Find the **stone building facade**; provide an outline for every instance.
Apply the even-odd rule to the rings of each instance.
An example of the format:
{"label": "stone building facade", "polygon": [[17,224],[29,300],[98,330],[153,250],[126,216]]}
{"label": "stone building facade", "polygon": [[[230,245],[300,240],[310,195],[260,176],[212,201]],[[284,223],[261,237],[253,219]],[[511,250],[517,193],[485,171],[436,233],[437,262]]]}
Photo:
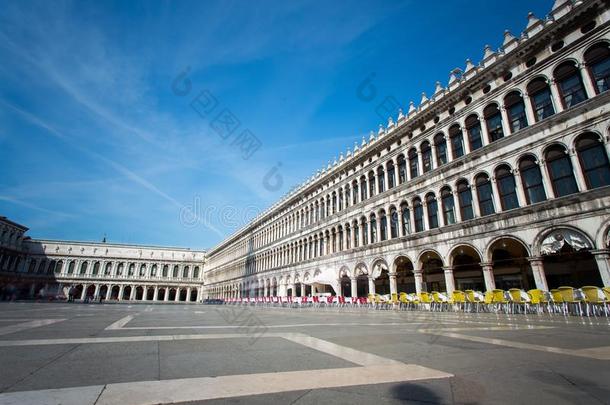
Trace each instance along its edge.
{"label": "stone building facade", "polygon": [[349,296],[377,293],[506,288],[553,288],[563,285],[610,285],[610,107],[610,12],[606,2],[595,0],[576,1],[556,0],[546,19],[530,14],[524,32],[516,37],[507,31],[499,51],[485,46],[483,58],[477,65],[468,60],[464,69],[454,69],[445,88],[438,82],[434,93],[392,118],[374,134],[346,152],[260,216],[207,253],[205,296],[223,298],[326,293]]}
{"label": "stone building facade", "polygon": [[23,235],[27,228],[1,217],[0,222],[0,278],[5,289],[10,285],[17,290],[14,294],[20,298],[37,296],[42,288],[48,296],[61,295],[67,296],[70,287],[75,287],[75,299],[80,299],[102,297],[106,299],[121,300],[163,302],[197,302],[202,299],[203,271],[205,252],[181,248],[177,248],[85,242],[41,240],[35,240]]}

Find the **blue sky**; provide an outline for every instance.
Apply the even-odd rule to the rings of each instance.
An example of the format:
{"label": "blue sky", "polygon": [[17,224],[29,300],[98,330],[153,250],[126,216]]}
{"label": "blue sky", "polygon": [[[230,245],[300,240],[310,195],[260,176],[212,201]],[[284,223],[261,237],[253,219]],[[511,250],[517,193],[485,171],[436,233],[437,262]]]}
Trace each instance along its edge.
{"label": "blue sky", "polygon": [[[382,123],[375,109],[389,95],[406,107],[410,100],[419,101],[422,91],[432,94],[436,80],[446,85],[450,69],[464,66],[467,57],[478,64],[485,44],[499,48],[505,28],[517,35],[524,30],[529,10],[541,18],[549,12],[553,1],[514,0],[510,3],[485,0],[447,2],[397,1],[147,1],[135,2],[115,1],[3,1],[0,17],[0,213],[31,228],[28,235],[39,238],[100,241],[105,233],[110,242],[210,248],[232,233],[245,220],[263,209]],[[262,143],[247,160],[233,141],[246,129]],[[190,104],[204,91],[216,100],[202,117]],[[232,134],[217,130],[218,116],[225,117],[228,110],[240,122]],[[369,76],[378,93],[369,102],[357,96],[357,87]],[[281,175],[281,187],[274,175]]]}

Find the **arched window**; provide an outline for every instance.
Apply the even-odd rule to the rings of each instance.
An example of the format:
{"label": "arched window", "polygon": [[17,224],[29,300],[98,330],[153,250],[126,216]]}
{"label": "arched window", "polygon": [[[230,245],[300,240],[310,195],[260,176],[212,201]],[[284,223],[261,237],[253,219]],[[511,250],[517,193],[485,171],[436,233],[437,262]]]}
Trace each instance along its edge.
{"label": "arched window", "polygon": [[353,223],[354,241],[354,248],[358,247],[361,243],[360,238],[360,229],[358,221],[357,220]]}
{"label": "arched window", "polygon": [[398,235],[398,214],[397,210],[393,207],[391,208],[390,219],[390,237],[395,239]]}
{"label": "arched window", "polygon": [[95,262],[93,268],[92,273],[94,276],[98,275],[100,266],[100,262]]}
{"label": "arched window", "polygon": [[199,278],[199,274],[200,270],[199,266],[196,266],[194,269],[193,274],[193,278],[197,279]]}
{"label": "arched window", "polygon": [[470,187],[466,180],[460,180],[457,184],[458,197],[459,201],[461,217],[462,220],[469,220],[474,218],[474,212],[472,202],[472,195]]}
{"label": "arched window", "polygon": [[455,124],[449,128],[449,134],[451,145],[454,160],[464,155],[463,135],[459,125]]}
{"label": "arched window", "polygon": [[182,277],[184,278],[188,278],[189,276],[189,266],[185,266],[183,269],[183,272]]}
{"label": "arched window", "polygon": [[489,143],[493,142],[503,138],[504,134],[502,124],[502,116],[497,104],[494,103],[487,106],[483,111],[489,136]]}
{"label": "arched window", "polygon": [[151,268],[151,277],[156,277],[157,275],[157,265],[155,264],[153,264]]}
{"label": "arched window", "polygon": [[439,224],[438,219],[438,204],[434,193],[430,193],[426,195],[426,202],[428,217],[428,224],[430,229],[438,228]]}
{"label": "arched window", "polygon": [[555,145],[546,150],[545,157],[547,167],[553,188],[556,197],[560,197],[578,192],[578,188],[576,183],[570,158],[567,153],[566,149],[560,145]]}
{"label": "arched window", "polygon": [[569,108],[587,99],[587,97],[579,70],[574,61],[566,61],[560,65],[555,69],[554,76],[559,88],[561,95],[561,97],[564,108]]}
{"label": "arched window", "polygon": [[55,267],[55,261],[53,260],[51,260],[47,269],[47,274],[52,274]]}
{"label": "arched window", "polygon": [[[46,264],[46,259],[45,261],[44,259],[40,261],[38,268],[37,273],[41,274],[44,273],[45,266]],[[69,273],[71,273],[70,271]]]}
{"label": "arched window", "polygon": [[547,199],[544,187],[543,181],[540,168],[533,156],[526,156],[519,161],[519,168],[523,187],[526,198],[528,204],[533,204],[544,201]]}
{"label": "arched window", "polygon": [[512,91],[506,96],[504,100],[505,107],[509,118],[510,129],[512,133],[519,131],[519,130],[527,127],[528,125],[525,109],[525,105],[522,97],[520,93],[516,91]]}
{"label": "arched window", "polygon": [[179,273],[179,268],[176,264],[173,269],[173,273],[172,276],[173,278],[177,278]]}
{"label": "arched window", "polygon": [[441,199],[443,215],[444,221],[446,225],[450,225],[456,223],[454,208],[454,200],[452,190],[448,187],[443,187],[441,190]]}
{"label": "arched window", "polygon": [[385,212],[386,211],[381,211],[380,214],[380,240],[383,241],[387,240],[387,216]]}
{"label": "arched window", "polygon": [[385,175],[384,170],[382,166],[381,166],[377,168],[378,188],[378,193],[383,193],[385,190]]}
{"label": "arched window", "polygon": [[371,214],[369,222],[370,232],[370,239],[371,243],[375,243],[377,240],[377,230],[376,226],[377,226],[376,218],[375,214]]}
{"label": "arched window", "polygon": [[375,195],[375,175],[373,171],[371,171],[370,170],[368,180],[369,178],[369,197],[371,197]]}
{"label": "arched window", "polygon": [[130,264],[128,270],[128,274],[129,276],[133,276],[135,271],[135,266],[132,262],[132,264]]}
{"label": "arched window", "polygon": [[605,43],[598,43],[585,52],[584,59],[590,76],[593,82],[595,90],[598,94],[610,89],[610,50],[608,44],[604,42]]}
{"label": "arched window", "polygon": [[88,266],[88,262],[86,261],[81,264],[79,275],[80,274],[82,275],[86,273]]}
{"label": "arched window", "polygon": [[420,148],[422,156],[423,169],[423,173],[426,173],[432,170],[432,153],[430,144],[428,141],[424,141],[421,145]]}
{"label": "arched window", "polygon": [[410,212],[408,207],[406,203],[402,205],[401,206],[401,219],[403,230],[403,235],[407,235],[411,233],[410,218]]}
{"label": "arched window", "polygon": [[[333,192],[332,195],[332,208],[331,215],[337,212],[337,197],[336,192]],[[310,215],[310,223],[314,222],[311,219],[313,216],[314,215]],[[310,210],[310,214],[312,211],[313,210]]]}
{"label": "arched window", "polygon": [[104,271],[104,275],[107,276],[111,274],[112,264],[113,263],[106,263],[106,265]]}
{"label": "arched window", "polygon": [[168,278],[168,273],[169,269],[168,265],[164,265],[163,268],[162,273],[162,277],[166,278],[167,276]]}
{"label": "arched window", "polygon": [[146,273],[146,267],[143,263],[140,267],[139,271],[139,275],[140,277],[144,277]]}
{"label": "arched window", "polygon": [[481,174],[476,177],[476,181],[477,194],[479,201],[479,207],[481,215],[482,216],[493,214],[495,211],[493,201],[493,193],[490,178],[485,174]]}
{"label": "arched window", "polygon": [[117,273],[115,273],[119,276],[122,276],[123,274],[124,267],[124,263],[119,263],[119,264],[117,268]]}
{"label": "arched window", "polygon": [[447,147],[445,138],[443,134],[439,132],[434,138],[435,149],[436,149],[437,162],[440,166],[447,163]]}
{"label": "arched window", "polygon": [[527,90],[535,115],[536,121],[539,121],[553,115],[555,112],[553,105],[551,91],[546,79],[541,77],[538,77],[530,82],[527,86]]}
{"label": "arched window", "polygon": [[28,269],[28,273],[34,273],[35,271],[36,264],[36,260],[32,259],[30,262]]}
{"label": "arched window", "polygon": [[343,209],[343,201],[344,197],[343,190],[342,188],[339,188],[338,193],[338,198],[337,196],[338,202],[338,211],[342,211]]}
{"label": "arched window", "polygon": [[358,182],[356,181],[354,181],[352,185],[352,205],[353,205],[357,204],[358,200],[359,189]]}
{"label": "arched window", "polygon": [[366,179],[364,176],[361,176],[360,185],[361,194],[360,197],[360,201],[362,201],[366,200],[367,196]]}
{"label": "arched window", "polygon": [[414,178],[418,176],[418,158],[417,149],[413,148],[409,150],[408,154],[409,160],[410,174],[411,178]]}
{"label": "arched window", "polygon": [[471,151],[476,150],[482,147],[481,131],[481,127],[479,119],[476,115],[471,115],[466,119],[465,124],[468,135],[469,143]]}
{"label": "arched window", "polygon": [[395,169],[394,164],[391,160],[387,163],[388,183],[388,189],[395,187]]}
{"label": "arched window", "polygon": [[496,170],[495,174],[500,200],[502,210],[507,210],[519,207],[515,181],[510,168],[506,165],[501,165]]}
{"label": "arched window", "polygon": [[61,261],[57,261],[55,269],[55,273],[57,274],[61,273],[63,266],[63,261],[59,260]]}
{"label": "arched window", "polygon": [[593,133],[587,133],[578,137],[576,144],[580,165],[584,175],[587,184],[587,188],[591,189],[610,185],[610,167],[607,154],[604,146],[597,135]]}
{"label": "arched window", "polygon": [[399,175],[399,183],[402,184],[406,182],[407,180],[406,161],[404,157],[404,155],[400,154],[397,159]]}
{"label": "arched window", "polygon": [[[339,226],[337,235],[338,237],[338,243],[339,251],[343,251],[344,250],[343,241],[344,238],[343,237],[344,235],[342,226]],[[333,241],[336,240],[334,239],[333,239]],[[334,238],[334,234],[333,237]],[[334,246],[334,242],[333,243]]]}
{"label": "arched window", "polygon": [[423,207],[420,199],[416,197],[413,201],[414,216],[415,226],[415,232],[420,232],[424,230],[423,211]]}

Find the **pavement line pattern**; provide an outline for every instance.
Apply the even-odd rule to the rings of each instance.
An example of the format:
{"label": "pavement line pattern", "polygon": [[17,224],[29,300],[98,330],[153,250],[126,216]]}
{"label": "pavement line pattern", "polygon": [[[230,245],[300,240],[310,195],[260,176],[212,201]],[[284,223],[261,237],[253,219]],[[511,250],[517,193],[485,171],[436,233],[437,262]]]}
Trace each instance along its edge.
{"label": "pavement line pattern", "polygon": [[[600,360],[610,360],[610,346],[581,349],[569,349],[533,344],[511,341],[503,339],[488,338],[484,337],[468,335],[458,333],[439,330],[421,330],[422,333],[432,334],[440,336],[470,341],[479,343],[483,343],[520,349],[533,350],[550,353],[554,353],[582,357]],[[503,330],[499,328],[472,328],[468,329],[464,328],[461,330]],[[514,328],[507,328],[506,330],[514,330]],[[545,327],[536,327],[535,329],[540,329]],[[532,329],[534,328],[521,328],[524,329]]]}
{"label": "pavement line pattern", "polygon": [[105,330],[115,330],[120,329],[129,322],[133,319],[134,315],[128,315],[118,320],[107,327],[106,326]]}
{"label": "pavement line pattern", "polygon": [[67,319],[42,319],[40,320],[34,320],[13,325],[3,326],[5,327],[0,327],[0,335],[5,335],[25,330],[52,324],[59,322],[65,321]]}
{"label": "pavement line pattern", "polygon": [[150,405],[164,403],[174,403],[267,394],[292,391],[414,381],[431,379],[450,378],[451,374],[413,364],[384,364],[363,367],[343,368],[237,375],[167,380],[145,381],[59,389],[17,392],[0,394],[0,404],[7,405],[36,404],[89,405],[112,405],[116,404],[133,405]]}
{"label": "pavement line pattern", "polygon": [[[117,322],[116,322],[105,329],[108,330],[163,330],[186,329],[243,329],[244,325],[204,325],[182,326],[120,326],[122,327],[116,326]],[[407,326],[421,324],[430,324],[427,322],[410,322],[408,323],[311,323],[289,324],[265,325],[265,328],[271,329],[274,328],[293,328],[315,326]],[[455,324],[455,322],[444,322],[444,324],[452,323]]]}

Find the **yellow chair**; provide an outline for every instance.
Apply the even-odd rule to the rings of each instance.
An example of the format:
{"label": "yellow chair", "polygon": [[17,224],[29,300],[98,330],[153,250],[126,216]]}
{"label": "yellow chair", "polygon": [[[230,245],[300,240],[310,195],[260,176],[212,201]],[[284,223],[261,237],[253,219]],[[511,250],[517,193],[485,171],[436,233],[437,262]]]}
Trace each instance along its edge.
{"label": "yellow chair", "polygon": [[390,295],[390,299],[391,300],[387,301],[387,305],[392,307],[393,308],[394,308],[399,305],[400,301],[399,303],[398,294],[396,293],[391,293]]}
{"label": "yellow chair", "polygon": [[466,303],[466,295],[463,291],[459,290],[454,290],[451,296],[450,303],[453,304],[454,308],[457,307],[460,311],[464,310]]}
{"label": "yellow chair", "polygon": [[448,303],[447,300],[442,298],[439,292],[435,291],[431,292],[434,304],[434,305],[437,310],[442,311],[447,307],[448,307]]}
{"label": "yellow chair", "polygon": [[418,297],[421,304],[428,305],[428,309],[432,310],[432,303],[433,301],[429,293],[425,292],[421,292]]}
{"label": "yellow chair", "polygon": [[596,310],[602,311],[603,310],[606,317],[608,317],[609,312],[607,307],[606,302],[607,301],[603,292],[599,287],[593,286],[584,286],[580,288],[585,297],[585,304],[586,308],[587,316],[590,316],[591,309],[593,310],[593,314],[597,316]]}
{"label": "yellow chair", "polygon": [[482,301],[479,299],[477,299],[477,296],[474,290],[465,290],[465,295],[466,301],[468,305],[467,311],[471,311],[474,310],[479,313],[480,306]]}
{"label": "yellow chair", "polygon": [[375,294],[368,293],[367,296],[369,307],[374,308],[376,304],[376,299]]}
{"label": "yellow chair", "polygon": [[408,297],[408,295],[404,292],[400,292],[399,295],[400,308],[408,308],[410,303]]}
{"label": "yellow chair", "polygon": [[558,289],[551,289],[551,294],[553,301],[553,305],[554,309],[558,312],[560,312],[565,315],[567,315],[567,307],[563,299],[563,295],[561,293]]}
{"label": "yellow chair", "polygon": [[575,296],[575,292],[573,287],[565,286],[559,286],[558,290],[562,297],[563,301],[565,304],[567,309],[569,310],[571,304],[576,310],[577,314],[581,316],[583,315],[582,306],[583,300]]}
{"label": "yellow chair", "polygon": [[[543,291],[539,289],[532,289],[527,292],[530,297],[530,305],[536,308],[538,314],[544,312],[544,306],[546,303],[547,307],[549,303]],[[550,314],[550,309],[549,312]]]}
{"label": "yellow chair", "polygon": [[506,298],[505,295],[505,291],[500,289],[495,289],[492,291],[493,297],[493,302],[496,306],[496,311],[503,308],[505,313],[509,313],[508,308],[509,302]]}
{"label": "yellow chair", "polygon": [[523,313],[527,313],[528,307],[529,309],[530,300],[525,300],[522,295],[523,291],[520,289],[512,288],[508,290],[510,297],[510,303],[512,307],[511,312],[515,314],[515,308],[523,308]]}
{"label": "yellow chair", "polygon": [[483,303],[485,307],[488,312],[491,312],[492,309],[495,310],[494,299],[494,295],[493,291],[486,291],[484,297]]}

